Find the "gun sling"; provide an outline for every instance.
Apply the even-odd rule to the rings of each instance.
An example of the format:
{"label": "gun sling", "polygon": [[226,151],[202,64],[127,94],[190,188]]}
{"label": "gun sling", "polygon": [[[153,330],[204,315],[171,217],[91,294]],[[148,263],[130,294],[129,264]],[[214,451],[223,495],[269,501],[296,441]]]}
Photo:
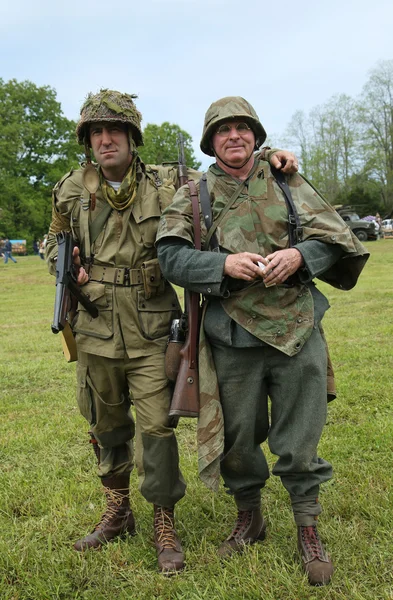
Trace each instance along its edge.
{"label": "gun sling", "polygon": [[[187,291],[189,303],[188,309],[190,342],[189,365],[190,368],[196,368],[197,362],[197,349],[198,339],[199,317],[199,294],[195,292]],[[194,226],[194,245],[197,250],[201,250],[201,235],[199,211],[199,202],[195,182],[189,179],[188,184],[190,190],[190,194],[192,206]]]}
{"label": "gun sling", "polygon": [[[198,293],[187,290],[185,292],[185,303],[188,322],[188,330],[186,340],[180,351],[180,364],[169,412],[170,421],[173,427],[176,427],[179,416],[192,417],[198,417],[199,413],[199,385],[197,356],[199,327],[200,297]],[[188,181],[192,206],[194,227],[194,244],[196,249],[201,250],[201,239],[199,201],[195,183],[192,179]]]}

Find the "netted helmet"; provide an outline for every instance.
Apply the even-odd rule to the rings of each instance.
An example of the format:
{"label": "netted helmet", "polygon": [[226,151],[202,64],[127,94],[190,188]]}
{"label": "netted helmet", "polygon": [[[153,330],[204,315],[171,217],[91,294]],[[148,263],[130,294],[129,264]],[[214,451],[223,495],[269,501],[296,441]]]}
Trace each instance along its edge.
{"label": "netted helmet", "polygon": [[231,120],[242,121],[246,122],[252,130],[255,136],[255,148],[256,150],[262,145],[266,138],[266,133],[253,107],[242,97],[233,97],[225,97],[211,104],[205,115],[203,131],[200,147],[203,152],[210,156],[214,156],[211,140],[214,133],[221,124]]}
{"label": "netted helmet", "polygon": [[95,94],[90,93],[83,105],[80,112],[80,119],[77,125],[76,132],[79,144],[85,144],[88,140],[88,126],[90,123],[103,121],[112,122],[121,122],[128,125],[134,142],[136,146],[143,146],[143,139],[141,125],[142,115],[137,109],[133,101],[137,96],[106,89],[102,89],[99,93]]}

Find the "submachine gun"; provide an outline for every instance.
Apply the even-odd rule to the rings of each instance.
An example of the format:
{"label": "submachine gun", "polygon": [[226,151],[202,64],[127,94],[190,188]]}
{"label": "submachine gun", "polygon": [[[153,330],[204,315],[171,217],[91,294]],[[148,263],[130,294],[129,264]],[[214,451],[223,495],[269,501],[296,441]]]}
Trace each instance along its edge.
{"label": "submachine gun", "polygon": [[58,249],[58,253],[56,267],[56,290],[53,322],[51,326],[52,332],[56,334],[62,331],[62,341],[64,354],[69,362],[76,360],[76,346],[70,324],[69,319],[69,313],[72,316],[76,309],[76,301],[79,301],[89,314],[94,318],[98,317],[98,309],[81,290],[77,283],[77,274],[73,260],[73,254],[74,242],[71,233],[63,231],[56,234]]}
{"label": "submachine gun", "polygon": [[[171,331],[166,352],[166,370],[168,378],[176,383],[175,384],[169,414],[172,423],[177,424],[178,417],[199,417],[199,394],[198,355],[198,345],[200,314],[200,298],[199,294],[185,289],[184,296],[184,311],[180,319],[175,319],[172,323]],[[192,180],[188,181],[187,168],[185,163],[184,146],[184,139],[181,133],[178,138],[179,152],[179,178],[180,186],[188,183],[190,187],[191,198],[193,206],[195,247],[201,249],[198,196],[196,191],[195,184]]]}

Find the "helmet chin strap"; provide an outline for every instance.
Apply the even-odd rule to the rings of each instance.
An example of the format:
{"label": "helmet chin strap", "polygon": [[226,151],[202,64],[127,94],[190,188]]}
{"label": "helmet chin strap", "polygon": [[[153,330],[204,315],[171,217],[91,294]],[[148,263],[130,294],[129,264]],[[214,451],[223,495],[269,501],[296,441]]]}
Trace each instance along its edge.
{"label": "helmet chin strap", "polygon": [[218,158],[224,165],[231,169],[239,170],[243,168],[254,154],[254,150],[252,150],[251,154],[247,157],[245,161],[239,166],[233,166],[224,161],[215,151],[213,147],[212,150],[216,159]]}

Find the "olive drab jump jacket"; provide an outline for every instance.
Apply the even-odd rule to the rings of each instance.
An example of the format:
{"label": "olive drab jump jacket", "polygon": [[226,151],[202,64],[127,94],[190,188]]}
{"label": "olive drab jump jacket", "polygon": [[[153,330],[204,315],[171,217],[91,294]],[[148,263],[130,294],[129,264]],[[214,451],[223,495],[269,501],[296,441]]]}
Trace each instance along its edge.
{"label": "olive drab jump jacket", "polygon": [[[213,223],[217,219],[231,197],[236,198],[232,206],[220,222],[216,231],[220,247],[225,251],[233,253],[248,252],[265,255],[289,247],[288,224],[288,212],[284,196],[265,161],[258,160],[249,179],[247,188],[235,197],[239,183],[215,165],[211,166],[207,173],[207,185],[212,204]],[[314,326],[314,294],[310,291],[313,284],[303,284],[299,274],[299,281],[291,286],[285,284],[266,288],[261,280],[220,298],[221,306],[230,318],[261,341],[275,347],[284,354],[292,356],[299,352],[310,336]],[[312,240],[340,246],[343,256],[328,270],[317,276],[339,289],[352,289],[368,258],[369,254],[336,212],[303,177],[296,174],[288,177],[288,183],[300,221],[304,241]],[[200,335],[199,360],[200,388],[200,416],[198,424],[198,462],[201,479],[212,489],[217,489],[219,484],[219,461],[224,448],[223,418],[211,349],[202,324]],[[166,238],[182,238],[186,244],[194,245],[193,221],[188,186],[183,186],[177,193],[172,204],[164,211],[157,237],[157,242]],[[204,217],[200,215],[202,248],[207,235]]]}
{"label": "olive drab jump jacket", "polygon": [[99,317],[93,320],[80,304],[73,325],[78,348],[82,351],[110,358],[122,358],[125,351],[130,359],[164,352],[172,319],[179,315],[180,306],[174,289],[162,277],[156,257],[155,240],[159,221],[162,211],[171,201],[175,193],[178,178],[176,166],[164,167],[145,166],[140,160],[137,167],[137,195],[131,206],[121,212],[115,210],[111,211],[95,241],[89,246],[89,224],[96,219],[107,204],[99,187],[96,196],[96,206],[93,212],[89,207],[89,195],[83,184],[83,168],[69,172],[53,189],[53,219],[48,238],[46,254],[51,273],[55,275],[55,262],[57,254],[56,232],[62,230],[71,231],[80,249],[82,264],[86,265],[86,259],[90,254],[93,258],[89,282],[81,288],[99,309]]}

